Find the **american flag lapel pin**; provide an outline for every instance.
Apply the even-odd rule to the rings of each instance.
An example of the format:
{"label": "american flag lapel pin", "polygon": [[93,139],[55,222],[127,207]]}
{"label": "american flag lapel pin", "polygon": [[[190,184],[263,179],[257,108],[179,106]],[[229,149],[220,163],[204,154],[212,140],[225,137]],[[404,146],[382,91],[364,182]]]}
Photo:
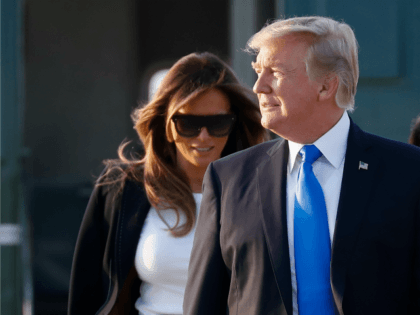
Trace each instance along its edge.
{"label": "american flag lapel pin", "polygon": [[360,169],[367,170],[368,170],[368,164],[364,162],[360,161],[359,162],[359,171]]}

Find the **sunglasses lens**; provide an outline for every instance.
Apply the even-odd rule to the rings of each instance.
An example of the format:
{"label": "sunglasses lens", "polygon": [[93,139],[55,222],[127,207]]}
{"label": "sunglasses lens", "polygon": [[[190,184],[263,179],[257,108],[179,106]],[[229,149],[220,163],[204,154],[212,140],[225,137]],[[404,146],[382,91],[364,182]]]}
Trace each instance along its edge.
{"label": "sunglasses lens", "polygon": [[178,134],[184,137],[197,137],[200,133],[202,128],[206,127],[209,134],[214,137],[222,137],[227,136],[230,132],[233,126],[235,120],[235,116],[229,114],[227,115],[212,115],[206,116],[184,115],[177,115],[173,117],[173,121],[175,122],[175,126]]}
{"label": "sunglasses lens", "polygon": [[220,116],[215,116],[215,118],[212,122],[207,125],[207,127],[209,134],[215,137],[222,137],[227,136],[230,132],[234,122],[234,116],[228,115],[218,115]]}
{"label": "sunglasses lens", "polygon": [[188,117],[177,117],[175,121],[175,126],[178,133],[180,135],[184,137],[195,137],[199,135],[200,131],[200,127],[195,120]]}

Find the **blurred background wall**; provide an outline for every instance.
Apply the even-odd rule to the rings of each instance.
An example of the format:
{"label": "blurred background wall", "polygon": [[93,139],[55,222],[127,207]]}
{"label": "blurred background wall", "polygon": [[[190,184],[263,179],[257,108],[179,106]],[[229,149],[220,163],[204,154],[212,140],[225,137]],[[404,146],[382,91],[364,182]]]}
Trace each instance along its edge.
{"label": "blurred background wall", "polygon": [[192,0],[175,1],[93,0],[27,0],[26,4],[25,23],[26,106],[25,111],[24,144],[32,153],[24,162],[25,183],[28,187],[27,207],[32,223],[33,246],[34,304],[36,314],[65,314],[72,256],[79,226],[90,194],[93,180],[102,171],[102,159],[117,157],[117,148],[124,139],[133,140],[134,150],[139,148],[137,137],[133,130],[130,114],[139,102],[148,101],[148,82],[155,71],[168,68],[179,58],[192,52],[209,50],[219,55],[225,60],[229,59],[228,0],[216,0],[200,2]]}
{"label": "blurred background wall", "polygon": [[[92,182],[102,169],[101,160],[116,157],[117,146],[125,139],[133,141],[133,150],[141,150],[129,114],[137,104],[147,101],[150,80],[157,71],[168,68],[180,57],[195,51],[211,51],[232,65],[243,82],[252,87],[256,77],[249,64],[253,58],[242,51],[247,40],[269,20],[298,15],[325,15],[347,22],[354,28],[360,47],[360,78],[355,111],[351,116],[365,130],[390,138],[406,142],[412,119],[420,113],[420,62],[416,52],[420,51],[420,3],[415,0],[263,0],[213,0],[209,1],[173,0],[10,0],[8,8],[3,0],[1,6],[2,59],[1,80],[1,123],[2,167],[1,224],[29,222],[27,242],[32,264],[30,282],[34,290],[33,314],[65,314],[71,263],[78,230],[92,187]],[[19,299],[23,286],[9,287],[6,283],[23,281],[23,268],[15,267],[15,279],[6,280],[6,268],[0,276],[3,297],[14,293]],[[12,248],[25,247],[23,241],[17,245],[1,245],[2,270],[13,257],[16,266],[25,260],[21,251],[2,254]],[[16,165],[13,187],[5,171],[10,164]],[[11,34],[8,22],[14,23],[16,32]],[[10,81],[20,88],[10,88]],[[6,62],[5,55],[14,62]]]}

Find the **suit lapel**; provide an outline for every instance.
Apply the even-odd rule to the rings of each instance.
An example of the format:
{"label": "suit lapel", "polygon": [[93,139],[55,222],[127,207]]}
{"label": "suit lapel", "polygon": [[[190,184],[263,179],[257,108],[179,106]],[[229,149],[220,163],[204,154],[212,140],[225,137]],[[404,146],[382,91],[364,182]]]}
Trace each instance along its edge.
{"label": "suit lapel", "polygon": [[[361,130],[351,121],[344,166],[342,183],[332,248],[331,273],[331,282],[334,297],[339,313],[343,314],[342,304],[345,285],[346,275],[357,238],[367,209],[370,193],[379,161],[369,150],[370,146],[366,138],[366,134]],[[368,169],[359,168],[360,161],[367,164]]]}
{"label": "suit lapel", "polygon": [[119,213],[118,226],[116,230],[115,245],[116,269],[118,280],[118,286],[121,288],[125,279],[130,269],[134,263],[134,258],[141,231],[150,207],[150,205],[143,189],[140,185],[128,180],[125,184]]}
{"label": "suit lapel", "polygon": [[286,203],[286,184],[287,174],[288,148],[287,141],[281,140],[267,152],[269,156],[265,162],[257,168],[260,199],[260,209],[262,216],[264,231],[275,276],[276,281],[286,310],[289,315],[293,314],[292,299],[292,291],[287,226]]}

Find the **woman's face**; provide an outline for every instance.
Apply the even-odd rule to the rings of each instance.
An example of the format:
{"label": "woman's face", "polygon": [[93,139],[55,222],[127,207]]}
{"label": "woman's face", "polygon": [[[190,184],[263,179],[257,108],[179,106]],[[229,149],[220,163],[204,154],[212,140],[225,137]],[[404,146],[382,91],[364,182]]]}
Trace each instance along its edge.
{"label": "woman's face", "polygon": [[[228,135],[221,137],[215,137],[210,135],[206,127],[202,128],[198,136],[189,138],[181,136],[176,130],[174,122],[171,120],[170,132],[171,132],[170,138],[172,138],[176,147],[177,165],[187,172],[202,169],[206,169],[210,162],[214,161],[221,157],[221,154],[228,140]],[[176,114],[183,115],[195,115],[200,116],[230,114],[230,103],[228,97],[222,92],[216,89],[211,89],[198,96],[179,110]]]}

